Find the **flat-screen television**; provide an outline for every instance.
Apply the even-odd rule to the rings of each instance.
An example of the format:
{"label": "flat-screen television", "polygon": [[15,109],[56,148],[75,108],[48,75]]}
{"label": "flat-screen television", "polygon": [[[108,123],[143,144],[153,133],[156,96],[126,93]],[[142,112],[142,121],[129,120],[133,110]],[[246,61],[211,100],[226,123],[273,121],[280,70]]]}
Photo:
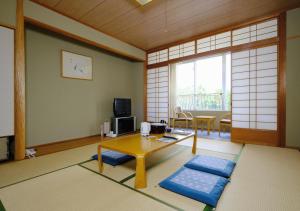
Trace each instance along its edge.
{"label": "flat-screen television", "polygon": [[131,99],[125,98],[115,98],[113,104],[113,110],[115,117],[126,117],[131,116]]}

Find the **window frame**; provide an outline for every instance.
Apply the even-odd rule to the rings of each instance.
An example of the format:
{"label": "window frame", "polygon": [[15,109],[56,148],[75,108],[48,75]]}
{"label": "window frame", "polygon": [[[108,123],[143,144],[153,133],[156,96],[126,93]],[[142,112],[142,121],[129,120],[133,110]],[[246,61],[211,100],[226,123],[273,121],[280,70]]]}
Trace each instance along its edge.
{"label": "window frame", "polygon": [[[193,112],[197,112],[201,111],[206,112],[231,112],[231,102],[230,104],[229,109],[230,110],[226,109],[226,75],[227,60],[226,57],[227,55],[232,53],[231,51],[227,51],[227,52],[215,54],[207,56],[195,58],[196,59],[187,60],[175,64],[177,70],[177,65],[185,64],[189,63],[193,63],[193,72],[194,82],[193,99],[195,99],[196,93],[196,71],[197,61],[214,57],[222,56],[222,109],[215,110],[211,109],[203,110],[205,109],[195,109],[195,100],[192,101],[194,101],[193,105],[193,109],[184,109],[184,110]],[[230,96],[231,96],[231,72],[230,75]],[[175,98],[176,106],[181,106],[177,104],[177,95],[176,93]],[[177,85],[175,81],[175,86],[177,90]],[[230,97],[230,101],[231,101],[231,97]]]}

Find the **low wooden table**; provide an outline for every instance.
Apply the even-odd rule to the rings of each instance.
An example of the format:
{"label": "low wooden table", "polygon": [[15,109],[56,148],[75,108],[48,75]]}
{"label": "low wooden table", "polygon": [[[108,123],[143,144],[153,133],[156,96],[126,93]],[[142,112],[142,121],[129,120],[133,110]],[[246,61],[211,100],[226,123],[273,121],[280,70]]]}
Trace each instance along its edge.
{"label": "low wooden table", "polygon": [[[197,135],[198,125],[199,120],[202,124],[202,122],[206,122],[207,125],[208,135],[210,134],[210,131],[212,124],[215,125],[216,117],[217,116],[195,116],[193,120],[194,121],[193,123],[195,131],[195,135],[196,133]],[[201,126],[201,131],[203,130]]]}
{"label": "low wooden table", "polygon": [[116,151],[130,155],[135,156],[136,160],[136,169],[135,184],[135,188],[146,188],[147,186],[145,160],[147,156],[157,151],[177,143],[192,137],[194,136],[194,141],[192,151],[192,153],[196,154],[196,143],[197,139],[193,133],[189,135],[165,134],[178,138],[174,141],[169,143],[158,141],[163,135],[153,135],[153,138],[149,138],[143,137],[139,134],[136,134],[124,137],[120,137],[112,140],[105,141],[99,144],[98,149],[98,160],[99,170],[101,174],[103,171],[103,163],[101,153],[101,149],[104,148]]}

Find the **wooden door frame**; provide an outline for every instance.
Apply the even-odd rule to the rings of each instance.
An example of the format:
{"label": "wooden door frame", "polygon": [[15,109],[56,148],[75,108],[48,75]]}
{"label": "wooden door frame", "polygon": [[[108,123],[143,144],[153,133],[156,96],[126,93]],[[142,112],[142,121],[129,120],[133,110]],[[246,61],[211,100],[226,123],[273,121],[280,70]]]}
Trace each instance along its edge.
{"label": "wooden door frame", "polygon": [[278,143],[280,147],[285,147],[286,145],[286,41],[287,43],[286,36],[286,12],[284,12],[280,14],[279,19],[279,45],[278,43],[279,51],[278,56],[279,58],[278,63],[279,71],[278,83],[279,87],[278,100],[278,123],[279,143]]}

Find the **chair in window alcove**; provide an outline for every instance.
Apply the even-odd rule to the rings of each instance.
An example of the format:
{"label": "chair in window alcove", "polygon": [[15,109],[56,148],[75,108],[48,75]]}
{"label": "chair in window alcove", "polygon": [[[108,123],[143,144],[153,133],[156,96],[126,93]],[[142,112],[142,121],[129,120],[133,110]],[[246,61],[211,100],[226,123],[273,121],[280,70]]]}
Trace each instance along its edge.
{"label": "chair in window alcove", "polygon": [[219,137],[222,130],[223,131],[225,132],[226,128],[232,129],[231,128],[231,113],[227,113],[225,114],[220,117],[219,126]]}
{"label": "chair in window alcove", "polygon": [[175,123],[178,122],[185,122],[186,129],[187,128],[189,127],[189,123],[192,122],[193,122],[193,114],[192,116],[191,112],[185,112],[180,108],[182,107],[178,106],[174,108],[174,112],[175,116],[172,119],[173,128],[175,128]]}

